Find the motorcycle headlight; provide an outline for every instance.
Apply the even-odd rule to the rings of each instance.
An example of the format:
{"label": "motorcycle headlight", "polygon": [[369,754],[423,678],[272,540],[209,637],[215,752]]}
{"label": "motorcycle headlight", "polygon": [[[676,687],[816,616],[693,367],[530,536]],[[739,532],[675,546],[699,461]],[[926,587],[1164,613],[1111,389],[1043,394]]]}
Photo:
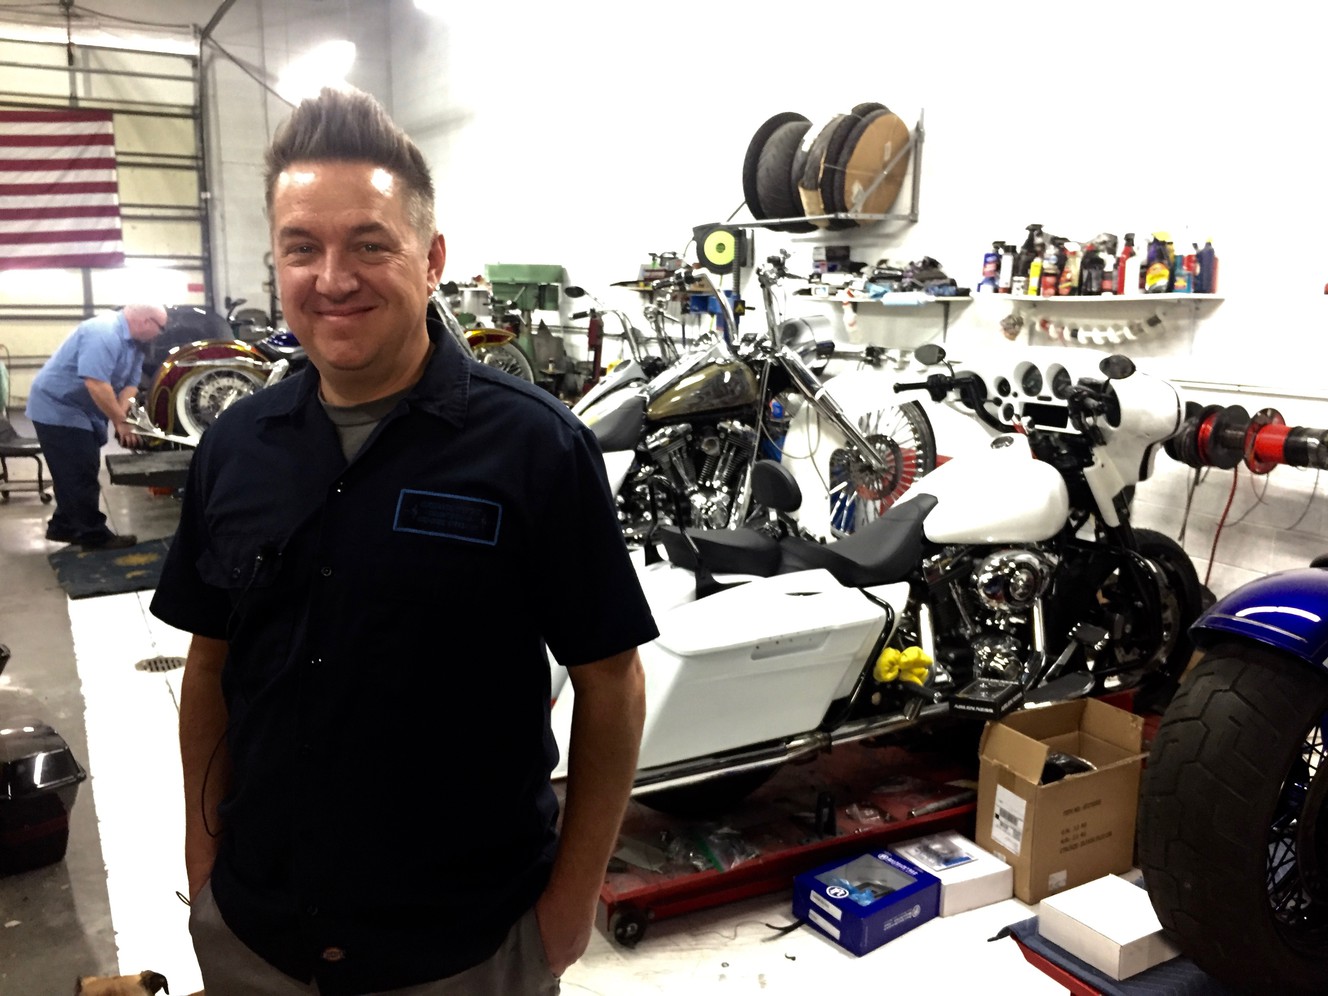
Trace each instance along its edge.
{"label": "motorcycle headlight", "polygon": [[780,324],[778,331],[778,344],[790,346],[809,366],[817,359],[829,356],[834,350],[834,341],[832,325],[828,317],[820,315],[789,319]]}

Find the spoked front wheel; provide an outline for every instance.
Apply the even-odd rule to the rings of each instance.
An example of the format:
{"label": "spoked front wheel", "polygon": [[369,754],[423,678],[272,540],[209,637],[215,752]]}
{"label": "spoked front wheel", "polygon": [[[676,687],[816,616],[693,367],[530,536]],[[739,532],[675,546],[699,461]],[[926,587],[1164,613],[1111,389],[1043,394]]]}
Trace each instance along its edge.
{"label": "spoked front wheel", "polygon": [[882,459],[883,466],[874,462],[848,442],[832,451],[829,458],[829,491],[831,532],[837,536],[847,536],[880,517],[910,486],[936,466],[936,444],[931,422],[917,402],[906,402],[900,405],[876,408],[856,418],[857,427]]}
{"label": "spoked front wheel", "polygon": [[1250,992],[1321,993],[1328,991],[1328,772],[1324,743],[1328,732],[1328,678],[1319,667],[1266,647],[1232,643],[1214,647],[1185,680],[1162,721],[1144,772],[1139,817],[1138,854],[1150,897],[1163,926],[1178,933],[1185,953],[1220,982]]}
{"label": "spoked front wheel", "polygon": [[474,355],[481,363],[504,371],[518,378],[531,383],[535,380],[533,370],[529,361],[521,350],[511,343],[490,345],[479,345],[474,348]]}
{"label": "spoked front wheel", "polygon": [[230,405],[264,387],[265,377],[237,367],[218,366],[199,370],[182,379],[175,389],[175,403],[177,426],[187,436],[200,437]]}

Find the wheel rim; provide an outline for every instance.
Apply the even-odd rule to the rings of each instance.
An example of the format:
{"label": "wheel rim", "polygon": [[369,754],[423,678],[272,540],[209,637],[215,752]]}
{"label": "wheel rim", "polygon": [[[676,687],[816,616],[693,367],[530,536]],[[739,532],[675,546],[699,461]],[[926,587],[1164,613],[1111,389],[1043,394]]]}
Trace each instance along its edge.
{"label": "wheel rim", "polygon": [[1165,581],[1166,571],[1158,567],[1154,561],[1148,559],[1146,563],[1161,610],[1158,626],[1160,630],[1158,641],[1139,640],[1137,615],[1145,608],[1130,585],[1123,580],[1117,570],[1099,592],[1101,603],[1110,611],[1117,611],[1130,620],[1130,630],[1112,642],[1112,658],[1116,664],[1113,670],[1139,671],[1165,662],[1173,651],[1179,638],[1180,601],[1171,584]]}
{"label": "wheel rim", "polygon": [[829,462],[831,529],[836,536],[846,536],[879,518],[918,479],[934,467],[935,455],[909,415],[900,408],[888,407],[869,412],[858,419],[858,428],[888,465],[880,472],[853,446],[844,446],[833,451]]}
{"label": "wheel rim", "polygon": [[496,346],[480,346],[475,351],[476,358],[486,365],[502,371],[523,380],[533,383],[533,374],[523,353],[507,344]]}
{"label": "wheel rim", "polygon": [[1325,741],[1328,737],[1328,717],[1321,717],[1309,730],[1303,739],[1300,751],[1284,781],[1269,828],[1267,878],[1267,892],[1270,909],[1279,932],[1289,944],[1310,952],[1321,952],[1328,939],[1328,886],[1324,877],[1324,863],[1328,841],[1328,820],[1323,819],[1328,798],[1328,765],[1325,761]]}
{"label": "wheel rim", "polygon": [[181,427],[190,436],[201,436],[216,420],[223,411],[236,401],[253,393],[262,386],[263,381],[248,372],[232,368],[217,368],[191,377],[178,387],[176,413]]}

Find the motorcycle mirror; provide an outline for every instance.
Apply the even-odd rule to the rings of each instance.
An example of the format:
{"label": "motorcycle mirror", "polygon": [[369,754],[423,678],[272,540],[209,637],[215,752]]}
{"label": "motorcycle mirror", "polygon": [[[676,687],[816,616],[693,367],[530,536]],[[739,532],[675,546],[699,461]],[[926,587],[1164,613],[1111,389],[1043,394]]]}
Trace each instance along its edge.
{"label": "motorcycle mirror", "polygon": [[586,295],[585,289],[579,286],[574,285],[563,288],[563,293],[566,297],[573,298],[578,298]]}
{"label": "motorcycle mirror", "polygon": [[1134,362],[1127,356],[1120,354],[1114,354],[1103,359],[1099,365],[1100,371],[1110,379],[1119,380],[1124,379],[1132,375],[1136,368]]}
{"label": "motorcycle mirror", "polygon": [[927,366],[939,364],[945,359],[946,354],[944,348],[936,344],[928,343],[917,348],[914,352],[915,359],[920,363]]}

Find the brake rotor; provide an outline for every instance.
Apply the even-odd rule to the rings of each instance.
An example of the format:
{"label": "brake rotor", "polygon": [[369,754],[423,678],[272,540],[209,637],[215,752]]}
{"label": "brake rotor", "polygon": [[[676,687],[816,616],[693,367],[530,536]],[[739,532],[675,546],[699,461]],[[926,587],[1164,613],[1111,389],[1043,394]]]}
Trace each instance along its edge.
{"label": "brake rotor", "polygon": [[865,501],[877,503],[880,510],[887,506],[895,490],[900,484],[903,460],[902,450],[891,437],[883,435],[873,435],[866,438],[876,452],[884,457],[887,467],[885,472],[878,471],[866,457],[853,448],[840,448],[831,457],[832,476],[834,476],[835,464],[839,461],[839,469],[856,496]]}

